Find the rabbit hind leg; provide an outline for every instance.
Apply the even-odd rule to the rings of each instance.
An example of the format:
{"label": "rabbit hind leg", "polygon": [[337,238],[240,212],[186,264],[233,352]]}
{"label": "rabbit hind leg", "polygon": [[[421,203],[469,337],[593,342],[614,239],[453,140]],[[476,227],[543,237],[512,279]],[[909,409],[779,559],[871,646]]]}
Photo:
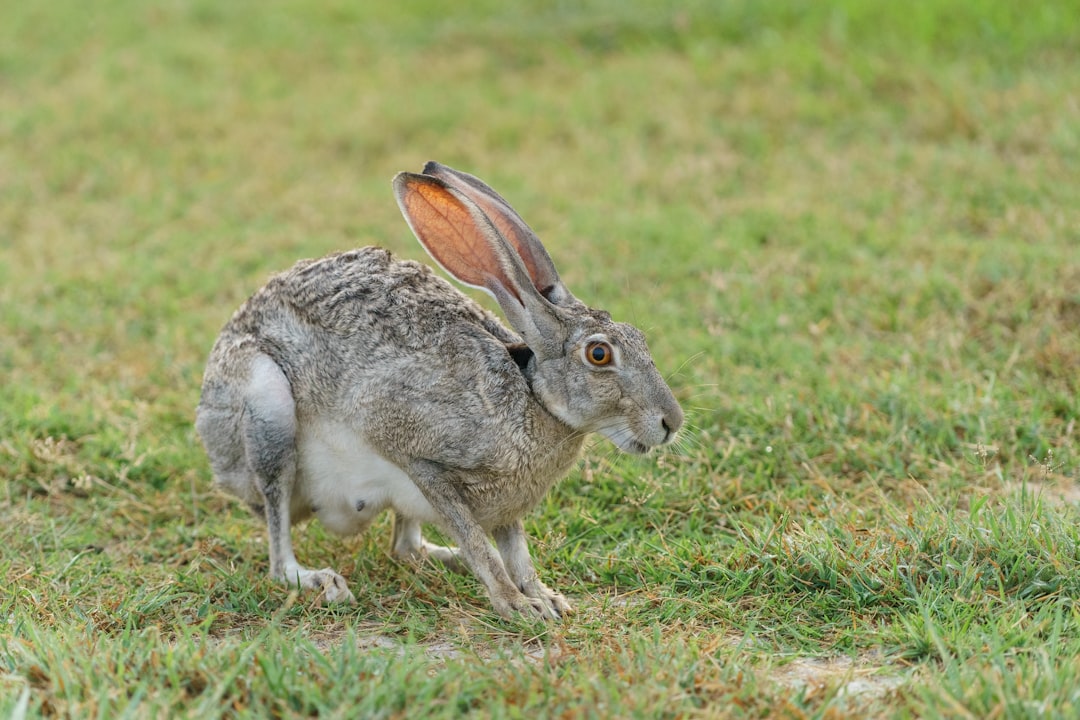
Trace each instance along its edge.
{"label": "rabbit hind leg", "polygon": [[329,568],[313,570],[304,567],[296,559],[291,540],[291,502],[297,470],[295,405],[287,378],[272,359],[260,353],[253,358],[249,383],[246,391],[242,427],[247,464],[257,479],[257,485],[265,500],[263,504],[269,539],[270,575],[278,581],[320,591],[322,602],[354,602],[354,597],[341,575]]}

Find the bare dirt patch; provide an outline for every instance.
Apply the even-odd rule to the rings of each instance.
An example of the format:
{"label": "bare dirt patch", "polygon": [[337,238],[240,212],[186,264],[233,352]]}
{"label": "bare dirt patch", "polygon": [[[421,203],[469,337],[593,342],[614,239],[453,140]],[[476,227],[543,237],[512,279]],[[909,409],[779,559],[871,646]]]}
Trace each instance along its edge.
{"label": "bare dirt patch", "polygon": [[835,687],[837,696],[861,700],[883,697],[906,683],[908,679],[906,675],[898,673],[868,657],[855,660],[845,656],[826,658],[797,658],[783,665],[775,667],[770,674],[772,681],[795,690],[805,690],[813,695]]}
{"label": "bare dirt patch", "polygon": [[1076,479],[1057,473],[1048,473],[1045,478],[1034,480],[1030,479],[1024,482],[1011,482],[1006,485],[1006,489],[1011,493],[1023,494],[1052,503],[1073,504],[1080,504],[1080,482]]}

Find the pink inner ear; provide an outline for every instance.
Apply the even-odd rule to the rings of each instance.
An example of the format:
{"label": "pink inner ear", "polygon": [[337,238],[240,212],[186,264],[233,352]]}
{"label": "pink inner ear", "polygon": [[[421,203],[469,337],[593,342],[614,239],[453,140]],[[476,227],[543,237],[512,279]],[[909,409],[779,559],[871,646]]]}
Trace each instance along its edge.
{"label": "pink inner ear", "polygon": [[471,208],[438,179],[415,175],[405,177],[401,203],[412,228],[425,249],[445,270],[462,283],[495,292],[499,286],[521,300],[513,283],[509,281],[492,243],[499,242],[488,220],[478,208]]}
{"label": "pink inner ear", "polygon": [[436,163],[428,163],[424,170],[425,174],[438,178],[477,205],[514,249],[525,267],[533,286],[545,296],[560,281],[550,259],[536,237],[516,212],[501,198],[478,178],[472,178],[480,187],[469,182],[456,171]]}

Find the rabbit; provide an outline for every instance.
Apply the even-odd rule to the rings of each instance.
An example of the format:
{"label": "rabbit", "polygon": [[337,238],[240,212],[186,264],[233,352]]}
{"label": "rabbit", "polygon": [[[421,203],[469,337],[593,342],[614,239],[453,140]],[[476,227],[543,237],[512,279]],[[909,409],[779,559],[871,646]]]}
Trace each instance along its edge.
{"label": "rabbit", "polygon": [[[513,329],[419,262],[395,259],[384,248],[368,247],[301,262],[272,278],[234,313],[214,344],[205,371],[195,423],[218,485],[243,500],[267,524],[271,577],[320,592],[322,602],[356,602],[343,577],[330,568],[312,570],[298,563],[291,542],[291,525],[315,515],[331,533],[349,536],[363,532],[384,509],[394,510],[392,554],[403,561],[431,558],[458,570],[467,567],[483,584],[497,614],[557,620],[572,609],[566,598],[538,579],[521,519],[574,464],[588,432],[600,432],[623,451],[640,454],[672,441],[683,421],[683,411],[653,362],[642,332],[582,303],[565,287],[541,241],[503,198],[477,178],[431,161],[420,174],[400,172],[391,183],[400,209],[424,249],[453,279],[492,295]],[[458,547],[430,544],[420,532],[423,522],[438,526]]]}

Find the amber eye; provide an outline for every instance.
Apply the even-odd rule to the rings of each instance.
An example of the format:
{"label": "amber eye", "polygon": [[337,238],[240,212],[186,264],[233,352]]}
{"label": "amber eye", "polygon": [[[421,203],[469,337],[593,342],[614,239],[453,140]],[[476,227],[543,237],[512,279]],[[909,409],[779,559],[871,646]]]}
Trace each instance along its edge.
{"label": "amber eye", "polygon": [[586,358],[593,366],[604,366],[610,364],[613,358],[613,352],[611,346],[605,342],[592,342],[586,348]]}

